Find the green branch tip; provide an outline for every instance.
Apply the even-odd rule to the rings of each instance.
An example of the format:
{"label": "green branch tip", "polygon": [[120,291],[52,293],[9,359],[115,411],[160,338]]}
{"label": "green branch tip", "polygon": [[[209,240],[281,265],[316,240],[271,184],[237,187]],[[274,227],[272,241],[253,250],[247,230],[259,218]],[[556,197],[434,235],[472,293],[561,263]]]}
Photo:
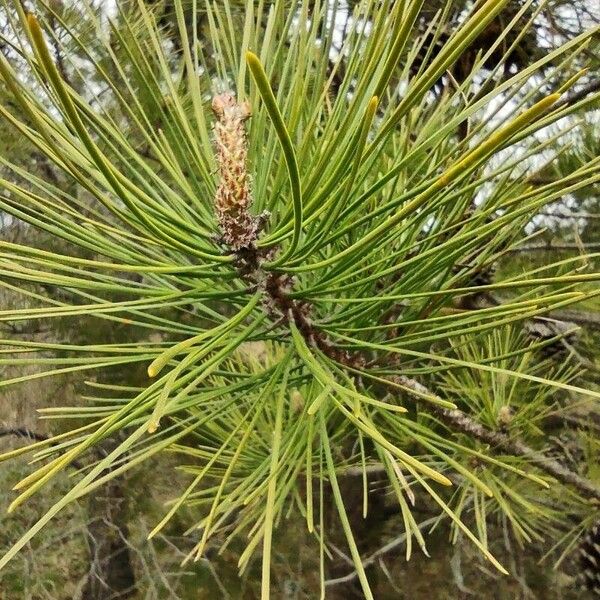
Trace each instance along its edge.
{"label": "green branch tip", "polygon": [[557,91],[557,93],[562,95],[572,87],[580,79],[588,73],[589,69],[587,67],[580,70],[576,73],[563,84]]}
{"label": "green branch tip", "polygon": [[41,36],[42,32],[41,31],[41,27],[37,18],[33,13],[27,13],[26,17],[28,26],[32,34],[34,34],[37,36]]}
{"label": "green branch tip", "polygon": [[293,219],[294,225],[292,241],[283,255],[268,266],[280,265],[293,255],[299,243],[303,224],[303,206],[302,193],[299,170],[295,151],[291,139],[267,76],[258,56],[247,50],[246,60],[253,78],[273,125],[283,152],[289,178],[293,205]]}
{"label": "green branch tip", "polygon": [[262,68],[262,66],[260,62],[260,60],[256,54],[251,51],[247,50],[245,56],[246,56],[246,60],[249,65],[253,65]]}

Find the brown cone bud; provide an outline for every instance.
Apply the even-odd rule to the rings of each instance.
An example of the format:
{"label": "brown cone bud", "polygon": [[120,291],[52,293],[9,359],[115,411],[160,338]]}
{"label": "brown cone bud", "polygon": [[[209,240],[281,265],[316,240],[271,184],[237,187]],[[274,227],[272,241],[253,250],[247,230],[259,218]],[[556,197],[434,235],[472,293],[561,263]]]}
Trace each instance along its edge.
{"label": "brown cone bud", "polygon": [[217,119],[214,127],[215,141],[220,178],[215,200],[215,207],[224,242],[235,251],[252,246],[256,240],[258,231],[258,219],[249,213],[252,202],[247,165],[247,142],[244,122],[251,116],[250,108],[247,102],[239,104],[231,93],[224,93],[214,97],[212,107]]}

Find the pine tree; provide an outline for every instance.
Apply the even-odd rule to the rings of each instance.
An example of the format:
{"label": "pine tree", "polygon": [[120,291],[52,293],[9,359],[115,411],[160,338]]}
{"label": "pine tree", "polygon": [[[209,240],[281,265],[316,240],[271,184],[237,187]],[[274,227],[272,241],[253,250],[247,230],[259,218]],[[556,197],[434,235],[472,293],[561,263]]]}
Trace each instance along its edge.
{"label": "pine tree", "polygon": [[[507,0],[479,0],[461,18],[451,19],[449,2],[422,28],[422,1],[356,1],[339,48],[339,4],[316,0],[224,2],[213,6],[175,0],[165,3],[122,2],[110,16],[83,2],[75,20],[60,3],[50,3],[34,15],[15,2],[0,67],[5,92],[0,114],[17,140],[39,156],[45,168],[31,168],[3,152],[0,210],[48,244],[0,240],[1,284],[22,299],[22,306],[0,310],[0,320],[10,323],[89,319],[131,328],[131,341],[65,339],[50,343],[14,336],[4,340],[5,364],[34,366],[36,372],[0,381],[2,387],[65,373],[102,373],[108,383],[89,382],[84,402],[45,412],[75,426],[2,455],[3,460],[29,453],[43,463],[17,484],[11,512],[79,460],[71,488],[0,561],[1,568],[65,507],[150,458],[173,450],[190,480],[149,535],[153,538],[186,505],[198,540],[187,560],[201,558],[212,543],[221,552],[243,539],[238,565],[243,572],[255,554],[262,554],[262,598],[270,597],[273,534],[291,512],[300,512],[321,558],[320,583],[324,595],[328,524],[333,505],[365,598],[372,598],[364,552],[352,513],[358,504],[364,516],[392,496],[403,523],[406,558],[415,544],[426,553],[426,538],[415,507],[428,505],[451,524],[453,542],[465,538],[501,573],[508,572],[487,529],[498,523],[519,545],[551,536],[565,554],[597,519],[600,491],[593,474],[597,436],[592,435],[573,465],[551,451],[550,416],[561,421],[571,402],[595,407],[600,391],[583,373],[573,326],[548,326],[577,303],[592,305],[598,295],[594,255],[540,256],[541,263],[505,264],[528,242],[525,230],[537,214],[566,196],[582,194],[600,181],[600,156],[586,153],[567,167],[559,145],[579,124],[573,119],[600,97],[588,84],[584,51],[599,29],[591,28],[514,70],[514,49],[533,24],[532,1],[515,11]],[[474,53],[473,44],[494,24],[498,32]],[[558,165],[551,178],[539,183],[540,166]],[[94,449],[109,439],[116,440],[100,458]],[[130,382],[123,369],[148,371]],[[360,480],[358,501],[346,479]]]}

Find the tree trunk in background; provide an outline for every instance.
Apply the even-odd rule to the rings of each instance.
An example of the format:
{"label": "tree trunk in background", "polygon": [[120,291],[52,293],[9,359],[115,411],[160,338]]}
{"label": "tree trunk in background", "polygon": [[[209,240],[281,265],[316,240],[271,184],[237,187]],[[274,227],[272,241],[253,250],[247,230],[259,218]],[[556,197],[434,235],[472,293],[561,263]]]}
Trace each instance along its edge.
{"label": "tree trunk in background", "polygon": [[[87,581],[81,596],[82,600],[122,600],[133,597],[136,592],[136,583],[130,548],[128,544],[129,532],[127,520],[127,504],[120,478],[115,478],[89,496],[88,505],[89,524],[87,529],[90,547],[90,568]],[[104,452],[109,449],[105,445]],[[115,442],[111,440],[111,446]]]}

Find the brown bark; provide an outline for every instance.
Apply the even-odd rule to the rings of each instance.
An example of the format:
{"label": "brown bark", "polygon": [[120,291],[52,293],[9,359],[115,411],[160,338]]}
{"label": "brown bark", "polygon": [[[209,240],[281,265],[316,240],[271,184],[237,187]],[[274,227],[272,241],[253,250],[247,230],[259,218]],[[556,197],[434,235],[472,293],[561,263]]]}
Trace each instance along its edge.
{"label": "brown bark", "polygon": [[441,419],[444,423],[454,430],[468,435],[490,445],[493,450],[512,455],[524,457],[532,464],[561,482],[577,489],[584,497],[600,501],[600,489],[588,480],[565,467],[555,460],[546,456],[542,453],[536,451],[517,438],[513,438],[501,432],[488,429],[459,410],[452,410],[435,406],[433,410]]}

